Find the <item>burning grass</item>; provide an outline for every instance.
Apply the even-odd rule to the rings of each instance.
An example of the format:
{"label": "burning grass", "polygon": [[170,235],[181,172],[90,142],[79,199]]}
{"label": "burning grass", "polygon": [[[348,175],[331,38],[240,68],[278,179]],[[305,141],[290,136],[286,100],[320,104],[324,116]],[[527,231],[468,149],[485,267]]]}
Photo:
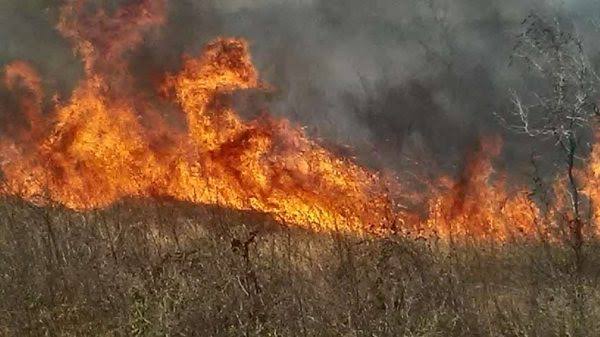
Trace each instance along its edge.
{"label": "burning grass", "polygon": [[[372,233],[409,232],[425,237],[473,236],[501,241],[515,237],[534,238],[551,235],[541,223],[554,227],[566,227],[572,219],[546,218],[547,214],[560,214],[570,201],[562,200],[550,209],[542,210],[525,187],[508,187],[506,173],[494,171],[493,160],[500,152],[502,141],[494,137],[484,138],[468,157],[458,177],[439,175],[414,203],[426,212],[398,207],[398,198],[413,198],[402,178],[383,179],[382,175],[334,153],[308,137],[302,129],[287,120],[271,117],[267,112],[253,120],[244,120],[228,99],[233,92],[247,90],[269,90],[253,65],[248,42],[239,38],[215,38],[197,55],[185,56],[179,70],[165,76],[153,92],[145,92],[134,85],[127,53],[143,42],[143,35],[165,23],[166,0],[145,0],[131,3],[109,14],[102,10],[90,11],[83,1],[66,2],[62,9],[57,28],[81,58],[86,74],[68,98],[55,96],[49,108],[44,108],[45,96],[40,77],[32,65],[19,61],[6,65],[3,74],[4,86],[18,103],[14,113],[24,117],[23,125],[9,125],[6,133],[0,136],[0,170],[3,174],[1,194],[21,197],[39,205],[57,204],[79,211],[104,209],[126,198],[173,198],[179,201],[268,214],[283,224],[322,231],[368,232]],[[583,194],[592,199],[596,196],[598,153],[594,152],[590,166],[581,170]]]}
{"label": "burning grass", "polygon": [[[164,104],[171,105],[186,126],[182,128],[169,123],[157,106],[147,103],[145,93],[137,91],[127,70],[129,65],[125,54],[140,43],[145,32],[164,23],[165,0],[147,0],[125,6],[110,16],[101,10],[93,14],[87,12],[83,2],[69,2],[63,6],[57,28],[74,46],[84,65],[85,77],[65,103],[57,102],[48,117],[42,117],[42,102],[44,95],[39,85],[40,79],[32,66],[20,61],[7,65],[5,72],[5,85],[17,96],[27,121],[16,137],[3,137],[0,143],[0,167],[6,179],[5,194],[20,196],[39,204],[58,203],[72,209],[83,210],[104,208],[126,197],[169,197],[199,204],[207,204],[239,210],[252,210],[270,214],[284,222],[299,226],[332,230],[341,222],[348,231],[382,227],[393,215],[377,174],[335,155],[307,137],[302,130],[289,122],[265,115],[250,121],[244,121],[228,102],[227,95],[240,90],[263,90],[267,85],[261,82],[252,62],[247,41],[234,38],[218,38],[206,45],[199,55],[186,57],[180,72],[165,75],[163,82],[150,96],[164,95]],[[17,88],[26,93],[20,96]]]}
{"label": "burning grass", "polygon": [[[231,94],[243,90],[270,90],[253,65],[248,42],[239,38],[215,38],[198,54],[184,57],[180,69],[165,75],[152,93],[137,88],[130,72],[127,54],[143,41],[144,34],[164,24],[167,0],[136,0],[110,14],[102,10],[92,12],[83,0],[65,2],[57,27],[81,58],[85,75],[68,98],[46,94],[34,66],[18,60],[3,67],[3,86],[14,100],[19,122],[4,127],[0,140],[0,311],[0,334],[10,336],[241,336],[531,336],[600,335],[600,297],[596,227],[600,151],[593,151],[585,167],[577,167],[573,180],[581,181],[582,206],[587,212],[585,238],[570,246],[568,230],[581,219],[569,217],[569,203],[561,177],[551,184],[556,195],[546,204],[526,186],[509,186],[507,174],[493,169],[503,141],[495,137],[485,138],[470,152],[456,177],[439,172],[422,192],[409,191],[401,177],[386,177],[326,148],[288,120],[263,115],[246,121],[231,103]],[[401,199],[407,199],[419,210],[402,207]]]}

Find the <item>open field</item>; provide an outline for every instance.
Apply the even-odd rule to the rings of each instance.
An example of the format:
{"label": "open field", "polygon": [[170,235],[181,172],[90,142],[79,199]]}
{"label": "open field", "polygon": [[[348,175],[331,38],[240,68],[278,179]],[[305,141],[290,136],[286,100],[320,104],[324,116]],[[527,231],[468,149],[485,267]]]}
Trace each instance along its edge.
{"label": "open field", "polygon": [[587,244],[584,269],[580,272],[574,272],[571,251],[562,248],[522,243],[449,246],[429,241],[395,238],[349,237],[333,233],[319,234],[284,228],[261,216],[167,202],[125,201],[107,210],[78,214],[59,208],[38,208],[18,200],[4,198],[0,204],[0,335],[6,336],[600,336],[600,255],[597,244]]}

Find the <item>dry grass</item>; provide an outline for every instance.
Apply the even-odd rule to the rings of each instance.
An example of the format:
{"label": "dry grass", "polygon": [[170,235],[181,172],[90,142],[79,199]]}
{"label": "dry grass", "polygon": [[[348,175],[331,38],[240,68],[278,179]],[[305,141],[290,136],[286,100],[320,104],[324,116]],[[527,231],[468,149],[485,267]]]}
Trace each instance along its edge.
{"label": "dry grass", "polygon": [[0,336],[23,336],[600,336],[600,254],[594,245],[586,246],[587,258],[583,273],[574,273],[570,252],[559,248],[525,244],[442,247],[433,242],[403,240],[399,238],[364,238],[319,234],[280,228],[260,216],[194,208],[182,204],[127,201],[109,210],[79,214],[56,208],[37,208],[17,200],[3,199],[0,206]]}

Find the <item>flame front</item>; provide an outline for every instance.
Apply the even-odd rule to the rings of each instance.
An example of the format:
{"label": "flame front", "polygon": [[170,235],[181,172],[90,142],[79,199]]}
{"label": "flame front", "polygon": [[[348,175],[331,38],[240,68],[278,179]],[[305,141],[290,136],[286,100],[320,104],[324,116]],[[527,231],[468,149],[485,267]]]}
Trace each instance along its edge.
{"label": "flame front", "polygon": [[[137,5],[118,11],[113,17],[101,12],[85,19],[79,1],[63,7],[59,28],[75,45],[84,62],[86,77],[75,90],[67,104],[56,104],[54,118],[43,128],[38,127],[42,96],[38,77],[32,68],[21,62],[7,66],[5,77],[9,88],[19,86],[28,95],[20,95],[24,111],[31,125],[23,141],[6,138],[1,141],[2,169],[5,176],[7,193],[19,195],[36,202],[52,201],[79,210],[105,207],[124,197],[133,196],[141,197],[156,196],[241,210],[254,210],[271,214],[283,222],[320,229],[357,229],[366,226],[381,226],[389,213],[387,200],[375,174],[333,154],[307,138],[301,129],[292,126],[288,121],[275,119],[265,115],[249,122],[242,120],[222,95],[245,89],[259,89],[263,86],[252,63],[246,41],[220,38],[208,44],[198,58],[187,58],[180,73],[168,75],[162,88],[186,116],[187,130],[179,130],[154,115],[151,127],[142,126],[139,115],[150,116],[155,108],[137,101],[140,96],[125,89],[130,80],[124,73],[126,66],[122,53],[140,40],[140,32],[162,22],[161,1],[144,1]],[[104,29],[114,27],[123,37],[112,42],[88,26],[77,29],[83,21],[90,21]],[[44,128],[51,130],[39,135]]]}
{"label": "flame front", "polygon": [[468,159],[459,179],[455,181],[447,177],[441,178],[439,184],[443,188],[430,199],[429,206],[429,213],[424,227],[441,237],[448,238],[455,237],[460,238],[469,237],[499,240],[505,240],[518,237],[532,237],[538,234],[536,225],[540,215],[537,205],[529,198],[526,190],[507,191],[505,177],[492,178],[493,172],[492,160],[499,155],[501,148],[501,143],[498,138],[482,140],[479,148]]}
{"label": "flame front", "polygon": [[[270,214],[282,222],[313,229],[352,231],[387,229],[406,229],[445,238],[456,236],[504,240],[514,237],[534,237],[538,232],[543,211],[523,188],[509,191],[503,174],[494,174],[492,161],[500,152],[501,142],[494,138],[487,139],[469,156],[459,178],[441,177],[424,200],[427,205],[425,213],[396,209],[389,192],[396,189],[403,195],[402,186],[396,179],[391,185],[384,182],[380,175],[336,155],[308,138],[303,131],[286,120],[273,118],[266,113],[250,122],[242,119],[229,102],[227,95],[242,90],[265,90],[269,86],[261,81],[251,59],[247,42],[241,39],[219,38],[209,43],[197,57],[186,57],[180,71],[166,76],[157,90],[169,103],[148,100],[147,93],[135,91],[134,81],[128,73],[127,52],[142,41],[144,34],[165,22],[166,0],[143,0],[120,9],[110,16],[102,10],[89,15],[84,0],[69,1],[62,9],[57,29],[71,42],[83,61],[85,76],[67,101],[63,102],[55,95],[50,113],[43,113],[44,95],[40,77],[30,64],[17,60],[4,68],[4,87],[13,92],[25,121],[12,128],[0,139],[0,167],[3,177],[2,193],[19,196],[39,204],[54,202],[76,210],[104,208],[125,197],[167,197],[198,204],[214,205],[239,210],[253,210]],[[600,150],[595,149],[588,169],[578,172],[586,181],[581,187],[586,196],[597,200],[600,177]],[[175,109],[185,122],[183,129],[167,120],[160,109]],[[595,217],[600,216],[598,202],[594,208]]]}

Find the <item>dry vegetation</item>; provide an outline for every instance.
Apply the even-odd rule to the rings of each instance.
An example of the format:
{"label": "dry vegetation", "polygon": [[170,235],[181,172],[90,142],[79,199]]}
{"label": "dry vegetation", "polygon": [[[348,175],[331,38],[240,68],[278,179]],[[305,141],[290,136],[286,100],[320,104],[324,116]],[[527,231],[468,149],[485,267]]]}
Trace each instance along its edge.
{"label": "dry vegetation", "polygon": [[600,336],[600,257],[594,245],[587,245],[585,265],[581,272],[575,272],[571,251],[554,247],[521,243],[443,246],[439,243],[398,238],[362,238],[285,229],[257,215],[234,213],[170,202],[125,201],[108,210],[80,214],[60,208],[38,208],[18,200],[4,198],[0,204],[0,335],[6,336]]}
{"label": "dry vegetation", "polygon": [[[403,89],[410,76],[398,79],[398,97],[414,97],[418,109],[398,98],[381,100],[382,111],[358,108],[369,134],[386,130],[369,151],[388,146],[399,154],[423,150],[416,158],[428,158],[414,178],[424,186],[413,190],[394,174],[378,174],[332,151],[288,120],[263,113],[248,119],[236,110],[235,93],[242,90],[257,96],[248,101],[285,101],[296,81],[277,89],[260,76],[250,56],[250,44],[243,38],[217,37],[195,55],[186,56],[179,66],[148,50],[169,49],[188,38],[170,35],[194,30],[183,21],[202,21],[200,14],[172,15],[168,0],[104,1],[67,1],[52,10],[49,1],[14,1],[4,11],[43,13],[43,21],[52,23],[81,59],[83,76],[70,95],[59,94],[57,79],[38,71],[38,64],[23,61],[46,55],[42,35],[35,36],[35,54],[5,55],[0,65],[0,108],[7,111],[0,131],[0,336],[445,336],[600,336],[600,241],[591,240],[587,230],[600,215],[600,154],[598,124],[600,79],[578,35],[560,27],[560,22],[533,14],[524,19],[510,62],[523,63],[524,92],[513,91],[510,113],[496,115],[504,128],[541,142],[551,140],[557,150],[556,175],[540,173],[533,155],[534,185],[510,186],[511,173],[495,168],[493,160],[501,157],[501,139],[490,135],[481,116],[467,121],[469,110],[494,105],[488,94],[502,87],[493,62],[478,64],[467,48],[484,49],[498,46],[482,42],[447,11],[430,2],[431,19],[410,19],[396,28],[386,16],[366,15],[377,24],[366,30],[383,31],[365,46],[372,48],[393,36],[393,45],[425,48],[426,76],[413,82],[423,90]],[[447,156],[424,138],[452,133],[485,135],[472,151],[447,140],[453,152],[466,152],[455,178],[436,168]],[[319,44],[306,43],[294,33],[277,35],[300,46],[282,53],[283,61],[268,68],[287,78],[314,61],[310,57],[298,63],[287,56],[306,49],[322,58],[319,48],[330,32],[304,29],[311,34],[317,32]],[[449,240],[412,239],[405,235],[358,235],[359,228],[380,228],[389,223],[436,233]],[[513,30],[502,28],[500,13],[489,22],[458,6],[488,41]],[[320,95],[320,85],[304,92],[304,81],[326,66],[316,63],[300,76],[298,97]],[[397,54],[385,55],[407,68],[391,77],[409,75],[419,53]],[[341,31],[348,18],[326,19],[329,14],[315,20]],[[17,20],[30,33],[44,32],[27,14]],[[532,242],[549,222],[554,243]],[[425,44],[413,30],[442,31]],[[288,223],[279,224],[264,215],[232,210],[260,210]],[[342,60],[349,49],[341,38],[344,54],[322,49]],[[368,93],[367,77],[359,70],[360,86]],[[353,116],[343,122],[339,129],[354,128]],[[192,203],[149,199],[159,195]],[[310,222],[319,221],[321,231],[310,231]],[[325,104],[315,106],[319,114],[333,106]],[[253,21],[240,11],[234,20]],[[171,19],[177,27],[159,32]],[[51,68],[62,69],[69,61],[62,60]],[[406,196],[415,209],[397,200]],[[340,63],[335,72],[353,68]],[[426,110],[430,118],[414,118]],[[449,128],[437,128],[444,123],[457,124]]]}

